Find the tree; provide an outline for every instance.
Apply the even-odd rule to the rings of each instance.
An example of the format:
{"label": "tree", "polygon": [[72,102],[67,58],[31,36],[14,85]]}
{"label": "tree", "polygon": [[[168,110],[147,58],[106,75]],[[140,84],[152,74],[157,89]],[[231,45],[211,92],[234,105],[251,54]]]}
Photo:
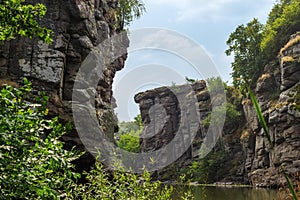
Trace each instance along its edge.
{"label": "tree", "polygon": [[31,38],[34,36],[36,36],[41,40],[48,43],[52,43],[52,31],[46,28],[40,26],[38,22],[46,13],[47,9],[45,5],[41,4],[32,5],[28,4],[24,5],[25,0],[2,0],[0,3],[0,42],[3,41],[13,39],[17,36],[25,36]]}
{"label": "tree", "polygon": [[261,50],[265,59],[265,63],[275,58],[279,51],[288,40],[290,36],[300,30],[300,0],[281,0],[279,3],[275,4],[272,10],[269,15],[267,23],[262,33],[263,37],[261,44]]}
{"label": "tree", "polygon": [[262,63],[260,47],[261,42],[262,38],[262,33],[263,25],[256,19],[251,20],[246,26],[242,25],[238,26],[234,32],[230,34],[229,40],[228,38],[227,43],[229,47],[225,52],[228,56],[232,54],[234,55],[234,62],[232,63],[232,67],[233,71],[231,75],[232,75],[233,81],[234,86],[238,87],[243,91],[247,85],[253,85],[259,76],[261,72],[262,68]]}
{"label": "tree", "polygon": [[129,25],[133,20],[137,19],[145,12],[145,8],[144,3],[140,0],[119,0],[118,15],[119,24],[119,28],[122,30],[124,27]]}

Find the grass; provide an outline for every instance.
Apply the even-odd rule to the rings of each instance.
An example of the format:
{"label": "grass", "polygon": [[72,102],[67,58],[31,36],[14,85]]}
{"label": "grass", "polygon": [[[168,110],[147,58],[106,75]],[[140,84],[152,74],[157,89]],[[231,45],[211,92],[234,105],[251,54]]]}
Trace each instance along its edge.
{"label": "grass", "polygon": [[298,34],[295,38],[291,39],[280,51],[280,55],[283,55],[284,50],[285,51],[292,46],[297,44],[300,43],[300,34]]}
{"label": "grass", "polygon": [[258,81],[262,81],[266,79],[271,78],[271,75],[269,74],[262,74],[262,75],[258,80]]}
{"label": "grass", "polygon": [[281,60],[281,64],[286,63],[294,62],[296,60],[292,57],[290,56],[284,56]]}

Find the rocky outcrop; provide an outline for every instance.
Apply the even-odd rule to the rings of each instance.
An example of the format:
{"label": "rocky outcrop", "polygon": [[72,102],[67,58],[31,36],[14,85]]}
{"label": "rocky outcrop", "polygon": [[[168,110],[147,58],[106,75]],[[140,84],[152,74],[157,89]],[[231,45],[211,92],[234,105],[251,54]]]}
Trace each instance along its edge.
{"label": "rocky outcrop", "polygon": [[[52,44],[46,44],[36,39],[20,38],[6,42],[0,47],[0,78],[15,83],[22,83],[23,77],[27,77],[33,84],[35,92],[45,91],[50,98],[49,102],[50,114],[53,116],[59,115],[63,121],[72,121],[71,103],[72,97],[72,90],[77,71],[88,54],[99,44],[106,39],[117,33],[118,24],[116,16],[118,0],[74,0],[70,1],[56,0],[49,1],[31,0],[25,2],[32,3],[44,3],[48,10],[46,15],[40,23],[44,26],[53,30],[54,36]],[[126,55],[124,55],[108,66],[107,66],[97,88],[96,109],[98,115],[100,126],[109,137],[113,139],[113,134],[117,128],[117,121],[112,108],[112,84],[116,71],[123,68]],[[67,142],[68,146],[76,146],[84,149],[79,139],[75,130],[63,139]],[[83,168],[93,160],[87,155],[86,163],[81,161],[82,166],[79,168]]]}
{"label": "rocky outcrop", "polygon": [[[135,101],[140,104],[141,115],[143,122],[144,130],[141,136],[141,150],[144,152],[156,150],[171,142],[175,135],[180,134],[184,138],[183,132],[185,132],[185,127],[181,126],[182,121],[187,119],[184,107],[192,106],[190,102],[179,102],[179,99],[190,99],[186,97],[185,98],[187,87],[183,86],[163,87],[137,94],[135,97]],[[191,85],[191,87],[201,102],[199,104],[200,114],[202,117],[207,115],[209,111],[210,97],[206,90],[206,85],[204,81],[200,81]],[[184,160],[192,157],[193,152],[192,147],[179,159]],[[199,139],[201,134],[199,129],[196,138]],[[192,126],[194,124],[188,124]]]}
{"label": "rocky outcrop", "polygon": [[[195,137],[193,138],[187,151],[182,155],[173,163],[167,167],[157,171],[153,175],[155,178],[166,181],[179,179],[180,171],[192,164],[193,161],[198,161],[202,159],[201,152],[205,139],[208,134],[208,128],[203,122],[211,112],[212,107],[212,103],[218,101],[219,96],[217,95],[212,99],[204,81],[199,81],[190,85],[186,85],[158,88],[135,95],[135,101],[139,103],[144,130],[141,136],[141,152],[155,151],[171,143],[176,135],[182,135],[182,137],[186,137],[190,136],[192,131],[196,130]],[[223,163],[222,172],[222,177],[216,181],[246,182],[243,169],[244,165],[242,161],[244,156],[242,146],[240,142],[240,135],[232,134],[241,126],[233,126],[225,122],[228,132],[222,132],[221,143],[216,143],[216,147],[213,149],[213,153],[226,154],[228,160]],[[199,115],[195,116],[198,124],[189,120],[183,125],[184,121],[190,113],[185,107],[199,111]],[[176,143],[174,149],[170,152],[170,156],[176,154],[177,150],[184,147],[183,139],[178,143]],[[195,96],[194,102],[180,104],[178,99],[189,99],[191,94]],[[182,91],[189,90],[189,87],[193,89],[187,94]],[[192,128],[196,126],[196,129]]]}
{"label": "rocky outcrop", "polygon": [[246,116],[249,126],[249,130],[251,133],[248,139],[252,141],[247,143],[246,148],[248,152],[247,156],[248,160],[246,165],[249,178],[253,185],[268,187],[271,186],[278,186],[286,181],[280,173],[280,165],[288,173],[291,178],[295,180],[296,173],[300,171],[300,115],[299,106],[300,100],[299,96],[300,92],[300,42],[295,42],[295,38],[300,36],[294,35],[286,46],[281,50],[281,54],[278,61],[266,66],[264,73],[258,81],[256,89],[256,95],[260,104],[269,129],[273,148],[271,146],[266,138],[263,130],[259,123],[254,111],[251,105],[244,104]]}

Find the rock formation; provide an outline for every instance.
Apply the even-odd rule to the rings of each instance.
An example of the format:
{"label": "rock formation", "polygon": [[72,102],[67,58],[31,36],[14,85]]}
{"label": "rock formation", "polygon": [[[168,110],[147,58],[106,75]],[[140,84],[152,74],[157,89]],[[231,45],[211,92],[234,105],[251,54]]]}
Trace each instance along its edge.
{"label": "rock formation", "polygon": [[264,186],[277,186],[281,183],[286,182],[280,172],[280,166],[284,166],[282,167],[293,180],[296,176],[296,173],[300,171],[300,113],[298,108],[300,100],[299,96],[300,90],[300,50],[299,35],[293,35],[288,43],[281,51],[278,61],[271,63],[265,67],[263,75],[259,78],[255,92],[265,117],[270,133],[273,149],[270,148],[270,145],[265,136],[262,128],[259,123],[254,111],[251,105],[245,104],[244,107],[246,118],[248,122],[250,134],[247,142],[247,153],[246,170],[248,173],[249,179],[253,185]]}
{"label": "rock formation", "polygon": [[[23,77],[26,77],[33,82],[34,92],[45,91],[50,98],[49,105],[50,114],[53,116],[59,115],[64,122],[68,121],[72,121],[71,105],[73,84],[78,70],[86,56],[99,44],[106,39],[119,32],[117,19],[116,17],[118,2],[117,0],[74,0],[70,1],[56,0],[47,1],[35,0],[31,0],[27,3],[44,3],[48,10],[46,16],[41,20],[40,24],[48,28],[52,29],[54,34],[53,43],[49,45],[37,40],[36,38],[31,39],[27,38],[18,38],[5,43],[0,48],[0,78],[6,82],[22,84]],[[110,138],[113,138],[113,134],[117,128],[117,121],[112,108],[112,84],[116,71],[123,68],[126,55],[124,55],[106,68],[97,88],[96,109],[101,127]],[[67,142],[68,146],[76,146],[84,149],[79,139],[75,130],[70,134],[62,138]],[[86,159],[83,157],[79,168],[84,169],[88,167],[93,160],[90,156],[86,155]]]}
{"label": "rock formation", "polygon": [[[173,142],[175,135],[184,135],[181,137],[191,137],[192,131],[196,131],[195,136],[189,144],[191,144],[185,153],[176,160],[176,162],[169,166],[156,172],[154,176],[159,179],[164,180],[176,180],[180,174],[179,171],[191,164],[191,161],[198,160],[203,152],[201,147],[205,140],[213,139],[212,134],[208,132],[208,128],[203,124],[203,120],[211,113],[212,103],[218,101],[219,95],[213,96],[212,100],[205,81],[198,81],[190,85],[193,90],[184,96],[183,91],[189,89],[186,85],[167,87],[163,87],[137,94],[134,100],[139,103],[144,129],[141,139],[141,152],[154,151],[161,148],[165,145]],[[222,131],[222,140],[228,156],[228,160],[223,172],[227,176],[221,178],[225,181],[244,182],[243,162],[240,162],[244,157],[242,145],[240,142],[240,137],[235,134],[229,134]],[[195,96],[196,106],[188,103],[179,104],[178,99],[184,98],[189,99],[191,94]],[[191,109],[195,109],[199,112],[196,119],[198,123],[192,122],[189,118],[188,121],[186,115],[190,115]],[[175,144],[173,150],[169,155],[174,155],[184,145],[183,138],[180,142]],[[227,130],[232,129],[233,126],[226,124]],[[216,141],[216,148],[212,151],[218,151],[219,146]],[[241,126],[235,126],[232,131],[234,131]],[[186,111],[184,107],[189,107],[190,110]]]}

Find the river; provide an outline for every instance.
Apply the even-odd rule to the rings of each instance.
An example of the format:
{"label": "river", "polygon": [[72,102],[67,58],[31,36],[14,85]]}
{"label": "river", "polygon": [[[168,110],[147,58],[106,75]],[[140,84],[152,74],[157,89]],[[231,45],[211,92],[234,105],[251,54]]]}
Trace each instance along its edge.
{"label": "river", "polygon": [[[196,200],[280,200],[279,196],[279,192],[276,190],[265,189],[248,187],[226,187],[204,186],[191,186],[190,188],[195,199]],[[187,191],[187,187],[176,186],[174,192],[177,193],[176,191]],[[176,193],[173,198],[175,200],[179,199],[177,194],[176,196]]]}

